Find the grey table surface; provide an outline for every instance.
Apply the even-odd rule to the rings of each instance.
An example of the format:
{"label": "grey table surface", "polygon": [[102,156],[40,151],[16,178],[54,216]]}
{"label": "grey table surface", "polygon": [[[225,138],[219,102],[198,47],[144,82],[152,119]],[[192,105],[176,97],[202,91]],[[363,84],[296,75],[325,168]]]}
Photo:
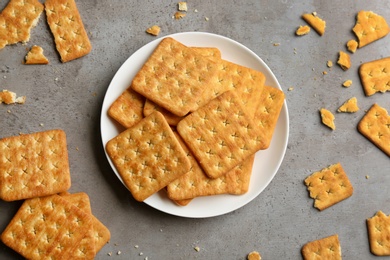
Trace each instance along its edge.
{"label": "grey table surface", "polygon": [[[389,93],[365,96],[358,75],[359,64],[390,55],[390,36],[386,37],[360,49],[351,55],[352,67],[345,72],[336,64],[339,50],[346,51],[345,42],[355,37],[351,30],[355,23],[357,11],[371,10],[390,20],[390,3],[386,1],[333,1],[247,0],[205,1],[189,0],[187,16],[180,20],[171,19],[177,8],[177,1],[132,1],[116,0],[106,1],[84,0],[76,2],[93,47],[89,55],[67,63],[61,63],[55,49],[53,39],[43,14],[28,43],[8,46],[0,51],[0,89],[6,89],[28,97],[24,105],[0,105],[0,137],[60,128],[66,131],[72,182],[70,192],[85,192],[90,196],[93,213],[111,230],[111,241],[97,254],[96,259],[246,259],[247,254],[254,250],[259,251],[264,259],[302,259],[300,249],[305,243],[338,233],[344,259],[376,259],[370,252],[365,219],[372,217],[379,209],[390,215],[390,158],[359,133],[355,126],[374,102],[390,110]],[[100,123],[101,108],[106,91],[114,75],[127,58],[143,46],[156,38],[145,33],[145,29],[154,24],[161,25],[162,31],[157,38],[178,32],[209,32],[228,37],[248,47],[266,62],[275,75],[285,93],[289,114],[289,139],[284,159],[275,177],[265,190],[247,205],[232,212],[212,218],[183,218],[164,213],[145,204],[135,201],[113,172],[106,158],[101,140]],[[349,198],[321,212],[314,208],[303,180],[312,173],[337,162],[341,163],[354,188],[354,194]],[[321,37],[312,30],[307,36],[299,37],[294,35],[295,30],[306,23],[300,18],[303,13],[315,11],[328,23],[325,34]],[[29,66],[22,63],[27,49],[35,44],[43,47],[51,64],[42,66]],[[22,202],[0,202],[0,231],[4,230]],[[319,110],[323,106],[335,113],[336,130],[332,131],[320,123]],[[336,113],[337,108],[352,96],[357,97],[360,110],[354,114]],[[17,259],[21,257],[0,242],[0,259]],[[349,88],[342,88],[341,83],[350,78],[354,84]],[[331,69],[326,66],[328,59],[335,64]],[[0,1],[0,9],[4,8],[8,1]]]}

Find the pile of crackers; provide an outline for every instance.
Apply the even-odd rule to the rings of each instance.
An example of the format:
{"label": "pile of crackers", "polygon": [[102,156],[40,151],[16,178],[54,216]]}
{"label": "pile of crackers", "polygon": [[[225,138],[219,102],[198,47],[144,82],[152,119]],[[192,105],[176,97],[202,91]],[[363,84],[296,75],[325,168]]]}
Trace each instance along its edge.
{"label": "pile of crackers", "polygon": [[63,130],[54,129],[42,132],[9,137],[0,139],[0,199],[7,201],[25,200],[22,205],[1,235],[1,239],[4,243],[27,259],[41,259],[45,258],[60,259],[93,259],[96,254],[110,239],[110,232],[92,213],[88,195],[82,192],[73,194],[67,192],[71,185],[66,136]]}
{"label": "pile of crackers", "polygon": [[136,200],[143,201],[165,187],[168,197],[178,204],[185,206],[195,197],[222,194],[243,194],[248,191],[255,152],[268,148],[284,101],[284,93],[279,89],[265,85],[265,77],[263,73],[222,59],[220,51],[216,48],[187,47],[171,37],[162,39],[151,55],[133,79],[131,85],[113,102],[108,111],[109,116],[123,126],[125,130],[106,143],[106,151],[126,186]]}

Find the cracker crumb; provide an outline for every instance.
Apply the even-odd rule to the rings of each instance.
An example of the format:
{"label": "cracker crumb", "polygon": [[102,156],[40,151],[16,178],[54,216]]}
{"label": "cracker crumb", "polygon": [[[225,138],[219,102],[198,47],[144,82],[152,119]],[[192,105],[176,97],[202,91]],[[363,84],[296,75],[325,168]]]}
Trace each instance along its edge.
{"label": "cracker crumb", "polygon": [[119,251],[118,250],[117,255],[120,255],[121,253],[121,251]]}
{"label": "cracker crumb", "polygon": [[280,43],[274,43],[273,46],[280,46]]}
{"label": "cracker crumb", "polygon": [[261,260],[261,256],[260,253],[256,251],[253,251],[249,253],[247,257],[247,260]]}
{"label": "cracker crumb", "polygon": [[207,17],[205,17],[205,21],[209,21],[209,18]]}
{"label": "cracker crumb", "polygon": [[366,179],[370,179],[368,178],[371,176],[367,175],[365,177]]}
{"label": "cracker crumb", "polygon": [[199,11],[196,9],[193,11],[196,13]]}
{"label": "cracker crumb", "polygon": [[187,2],[178,2],[178,9],[179,11],[183,11],[187,12],[188,8],[187,10]]}
{"label": "cracker crumb", "polygon": [[107,256],[108,254],[108,256],[112,256],[112,252],[108,252]]}
{"label": "cracker crumb", "polygon": [[143,254],[143,252],[140,252],[139,255],[142,256]]}
{"label": "cracker crumb", "polygon": [[148,33],[154,36],[158,36],[161,30],[161,28],[157,25],[153,25],[153,26],[148,28],[146,31]]}
{"label": "cracker crumb", "polygon": [[350,56],[346,53],[342,51],[339,51],[339,58],[337,62],[343,70],[348,70],[351,66]]}
{"label": "cracker crumb", "polygon": [[312,12],[313,16],[317,16],[317,12],[313,11],[315,12]]}
{"label": "cracker crumb", "polygon": [[200,251],[200,247],[196,246],[195,248],[194,246],[194,250],[198,252]]}
{"label": "cracker crumb", "polygon": [[181,12],[177,12],[174,14],[174,18],[177,20],[178,20],[186,16],[186,14]]}
{"label": "cracker crumb", "polygon": [[352,84],[352,80],[347,80],[345,81],[344,81],[342,85],[347,88],[351,86]]}
{"label": "cracker crumb", "polygon": [[42,123],[38,124],[42,127],[45,125]]}
{"label": "cracker crumb", "polygon": [[346,45],[347,45],[348,52],[349,50],[351,53],[355,53],[357,49],[358,45],[358,42],[357,41],[352,39],[353,40],[349,40]]}
{"label": "cracker crumb", "polygon": [[295,89],[293,87],[290,87],[289,86],[288,91],[291,91]]}
{"label": "cracker crumb", "polygon": [[11,113],[11,110],[7,110],[7,113]]}
{"label": "cracker crumb", "polygon": [[302,26],[298,26],[300,27],[295,31],[295,33],[297,36],[302,36],[308,34],[310,31],[310,27],[306,25]]}
{"label": "cracker crumb", "polygon": [[322,71],[324,72],[321,74],[326,75],[329,73],[327,71]]}
{"label": "cracker crumb", "polygon": [[327,63],[327,67],[331,68],[333,66],[333,62],[330,60],[328,60]]}
{"label": "cracker crumb", "polygon": [[137,245],[133,246],[138,249],[140,247]]}

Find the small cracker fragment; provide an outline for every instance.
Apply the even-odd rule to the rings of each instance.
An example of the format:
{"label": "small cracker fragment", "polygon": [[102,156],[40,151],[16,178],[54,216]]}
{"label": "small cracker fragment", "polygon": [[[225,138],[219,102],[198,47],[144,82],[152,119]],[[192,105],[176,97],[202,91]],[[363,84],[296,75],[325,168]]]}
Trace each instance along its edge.
{"label": "small cracker fragment", "polygon": [[129,87],[113,102],[108,110],[108,115],[122,125],[123,127],[128,128],[139,122],[143,117],[143,111],[145,102],[145,98],[133,90]]}
{"label": "small cracker fragment", "polygon": [[330,60],[328,60],[327,63],[327,67],[331,68],[333,66],[333,62]]}
{"label": "small cracker fragment", "polygon": [[324,34],[326,26],[326,22],[317,16],[316,13],[306,13],[302,15],[303,20],[305,20],[321,37]]}
{"label": "small cracker fragment", "polygon": [[312,174],[306,178],[304,182],[310,194],[310,197],[314,199],[314,206],[321,211],[351,196],[353,192],[353,187],[350,182],[347,176],[340,163],[338,163],[330,166]]}
{"label": "small cracker fragment", "polygon": [[66,191],[71,185],[69,168],[68,155],[65,132],[61,130],[48,130],[48,131],[26,134],[0,139],[0,198],[7,201],[11,201],[49,195]]}
{"label": "small cracker fragment", "polygon": [[262,259],[260,253],[256,251],[253,251],[249,253],[247,257],[247,260],[260,260]]}
{"label": "small cracker fragment", "polygon": [[339,51],[339,57],[337,63],[343,70],[347,70],[351,67],[351,63],[350,56],[346,53],[342,51]]}
{"label": "small cracker fragment", "polygon": [[357,49],[358,45],[358,42],[355,40],[352,39],[348,41],[346,45],[347,45],[348,52],[349,50],[351,53],[355,53]]}
{"label": "small cracker fragment", "polygon": [[92,47],[77,7],[75,1],[76,0],[45,0],[45,8],[47,21],[55,40],[56,48],[60,55],[62,62],[66,62],[85,56],[91,51]]}
{"label": "small cracker fragment", "polygon": [[148,33],[155,36],[158,36],[160,32],[161,28],[157,25],[153,25],[153,26],[148,28],[146,31]]}
{"label": "small cracker fragment", "polygon": [[0,15],[0,50],[7,45],[15,44],[19,42],[25,43],[29,41],[30,37],[30,32],[33,27],[35,27],[38,22],[40,16],[43,11],[44,7],[38,0],[26,0],[22,1],[18,0],[11,0],[3,10]]}
{"label": "small cracker fragment", "polygon": [[177,130],[207,175],[211,178],[217,178],[223,175],[260,149],[265,149],[265,136],[263,132],[258,130],[255,125],[250,116],[247,115],[236,94],[232,91],[227,91],[210,102],[184,118],[177,126]]}
{"label": "small cracker fragment", "polygon": [[300,27],[295,31],[295,33],[297,36],[302,36],[308,34],[310,31],[310,27],[306,25],[302,26],[298,26]]}
{"label": "small cracker fragment", "polygon": [[333,130],[337,129],[336,128],[334,121],[335,118],[333,114],[328,110],[324,108],[322,108],[320,109],[320,113],[321,119],[323,124],[327,126]]}
{"label": "small cracker fragment", "polygon": [[342,85],[344,85],[342,86],[347,88],[351,86],[352,84],[352,80],[348,80],[344,81]]}
{"label": "small cracker fragment", "polygon": [[358,39],[359,44],[358,45],[358,49],[381,38],[385,36],[390,32],[390,28],[386,22],[385,18],[371,11],[365,11],[363,10],[358,12],[355,25],[352,29]]}
{"label": "small cracker fragment", "polygon": [[383,58],[362,64],[359,69],[359,74],[363,87],[366,96],[370,96],[378,92],[383,92],[390,91],[390,57]]}
{"label": "small cracker fragment", "polygon": [[43,53],[43,48],[39,46],[35,45],[31,47],[31,48],[25,57],[25,64],[48,64],[49,62],[49,61],[45,56]]}
{"label": "small cracker fragment", "polygon": [[187,2],[180,1],[182,2],[178,2],[178,10],[181,11],[187,12],[188,8],[187,7]]}
{"label": "small cracker fragment", "polygon": [[186,15],[186,13],[181,12],[177,12],[174,14],[174,18],[177,20],[184,18]]}
{"label": "small cracker fragment", "polygon": [[13,104],[15,103],[20,104],[24,104],[26,99],[26,97],[24,96],[17,97],[16,93],[6,90],[4,90],[0,92],[0,104],[2,103],[9,104]]}
{"label": "small cracker fragment", "polygon": [[354,113],[360,110],[357,104],[357,99],[356,97],[352,97],[343,103],[344,104],[340,106],[337,111],[338,112]]}
{"label": "small cracker fragment", "polygon": [[91,215],[84,212],[71,204],[71,203],[57,195],[29,199],[25,201],[1,235],[1,240],[9,247],[28,259],[41,259],[45,258],[56,259],[93,259],[95,255],[94,239],[92,229],[92,220]]}
{"label": "small cracker fragment", "polygon": [[386,109],[382,108],[382,107],[375,103],[371,107],[360,121],[358,124],[358,131],[369,140],[390,157],[390,117]]}
{"label": "small cracker fragment", "polygon": [[147,198],[161,189],[177,178],[184,174],[190,170],[190,163],[186,154],[162,114],[158,112],[155,112],[150,115],[112,139],[106,145],[107,152],[123,180],[135,199],[139,201],[143,201]]}
{"label": "small cracker fragment", "polygon": [[390,217],[385,215],[382,211],[378,211],[373,217],[366,220],[367,225],[370,248],[371,253],[377,256],[390,256]]}
{"label": "small cracker fragment", "polygon": [[341,252],[341,248],[339,240],[337,234],[331,236],[317,240],[306,243],[302,248],[301,252],[304,260],[319,259],[325,259],[340,260],[342,259]]}

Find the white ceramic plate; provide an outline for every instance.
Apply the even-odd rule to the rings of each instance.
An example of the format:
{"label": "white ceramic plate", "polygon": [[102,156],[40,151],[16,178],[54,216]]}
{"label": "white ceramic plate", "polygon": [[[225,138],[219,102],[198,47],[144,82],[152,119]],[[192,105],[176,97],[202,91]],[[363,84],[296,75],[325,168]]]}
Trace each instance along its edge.
{"label": "white ceramic plate", "polygon": [[[269,184],[277,172],[283,159],[287,146],[289,130],[289,122],[287,106],[285,101],[278,121],[270,147],[266,150],[257,152],[253,168],[249,190],[246,194],[237,196],[235,195],[221,195],[195,198],[189,205],[184,207],[178,206],[168,199],[164,191],[157,193],[145,200],[145,203],[161,211],[177,216],[195,218],[201,218],[217,216],[233,211],[247,204],[259,195]],[[188,46],[211,47],[215,47],[219,48],[222,54],[222,58],[238,64],[258,70],[264,73],[266,77],[266,84],[281,89],[280,85],[272,72],[262,59],[249,49],[241,44],[225,37],[209,33],[193,32],[181,33],[165,36],[171,37]],[[117,98],[130,84],[135,75],[161,40],[163,38],[159,38],[145,45],[128,58],[116,73],[107,90],[102,107],[101,116],[101,131],[103,146],[112,138],[116,136],[123,129],[110,118],[107,113],[108,108]],[[115,167],[108,156],[106,156],[114,172],[123,183],[123,182]]]}

